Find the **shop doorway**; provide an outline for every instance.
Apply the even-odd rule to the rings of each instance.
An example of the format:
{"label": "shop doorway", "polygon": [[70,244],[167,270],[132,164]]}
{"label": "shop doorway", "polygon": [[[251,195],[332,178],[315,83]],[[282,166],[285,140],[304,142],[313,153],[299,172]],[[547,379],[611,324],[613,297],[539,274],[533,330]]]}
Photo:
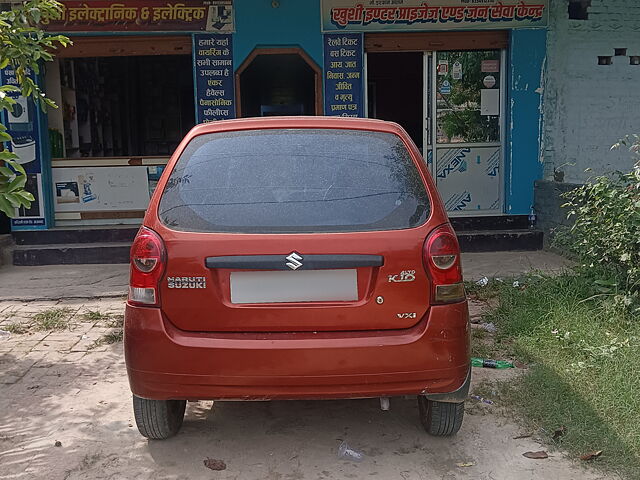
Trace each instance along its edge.
{"label": "shop doorway", "polygon": [[[440,39],[437,43],[444,49],[433,51],[367,51],[367,101],[369,117],[397,122],[405,128],[422,152],[435,180],[448,212],[453,216],[495,215],[504,213],[503,185],[505,130],[504,122],[505,86],[504,66],[506,57],[504,49],[445,49]],[[386,45],[384,37],[376,37],[367,44],[376,48],[399,49],[398,42]],[[421,44],[428,44],[426,38],[416,36],[409,39],[408,49],[416,49]]]}
{"label": "shop doorway", "polygon": [[59,56],[47,67],[45,78],[46,93],[61,107],[47,111],[49,142],[51,153],[51,186],[56,227],[82,227],[98,225],[138,225],[143,217],[151,195],[168,160],[183,137],[195,124],[194,85],[191,36],[118,36],[74,37],[74,45],[61,51]]}
{"label": "shop doorway", "polygon": [[368,117],[395,122],[403,126],[422,152],[424,139],[423,130],[423,86],[424,64],[422,52],[395,52],[393,53],[373,53],[367,55],[367,69]]}
{"label": "shop doorway", "polygon": [[256,49],[239,68],[236,75],[239,117],[253,117],[283,115],[320,115],[322,106],[321,92],[322,86],[321,69],[300,49]]}
{"label": "shop doorway", "polygon": [[63,59],[55,65],[60,71],[51,73],[58,81],[52,86],[60,89],[61,111],[50,115],[49,128],[61,134],[62,139],[51,138],[55,147],[52,158],[93,158],[139,156],[169,156],[183,137],[195,123],[194,90],[192,76],[184,73],[192,71],[191,58],[187,55],[166,56],[127,56]]}
{"label": "shop doorway", "polygon": [[505,56],[502,50],[483,50],[469,51],[434,51],[432,94],[433,101],[430,113],[433,134],[430,143],[436,147],[432,152],[432,173],[448,211],[456,215],[486,215],[503,213],[503,168],[505,128],[503,118],[505,85],[503,72]]}

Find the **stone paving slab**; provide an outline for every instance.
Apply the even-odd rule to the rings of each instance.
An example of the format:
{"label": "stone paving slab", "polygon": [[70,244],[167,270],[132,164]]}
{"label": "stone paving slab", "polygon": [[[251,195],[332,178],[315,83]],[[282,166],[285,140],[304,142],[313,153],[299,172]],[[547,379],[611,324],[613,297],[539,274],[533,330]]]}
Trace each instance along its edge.
{"label": "stone paving slab", "polygon": [[[105,335],[122,330],[117,325],[123,318],[125,304],[123,299],[117,298],[105,299],[76,299],[65,301],[6,302],[0,301],[0,312],[5,312],[5,316],[0,314],[0,330],[10,329],[17,323],[27,329],[26,333],[19,334],[14,333],[0,337],[0,383],[7,385],[14,384],[23,378],[36,376],[39,369],[48,370],[56,366],[50,375],[57,375],[60,371],[60,365],[78,363],[86,354],[93,354],[107,351],[109,345],[103,343]],[[69,309],[65,317],[69,321],[68,328],[51,331],[36,331],[34,315],[50,312],[56,309]],[[90,316],[86,317],[91,312],[105,316],[97,320]],[[9,356],[14,360],[18,357],[21,362],[9,361]]]}

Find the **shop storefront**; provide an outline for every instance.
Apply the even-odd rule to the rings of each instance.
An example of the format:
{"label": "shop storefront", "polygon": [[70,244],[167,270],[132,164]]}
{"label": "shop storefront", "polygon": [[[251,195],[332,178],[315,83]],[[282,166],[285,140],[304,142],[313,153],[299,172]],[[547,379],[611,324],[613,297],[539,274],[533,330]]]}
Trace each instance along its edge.
{"label": "shop storefront", "polygon": [[[532,203],[533,181],[540,176],[540,110],[545,53],[548,0],[440,0],[429,2],[414,0],[273,0],[228,0],[165,2],[140,1],[66,1],[63,16],[45,27],[52,32],[65,32],[75,44],[59,53],[39,80],[60,108],[43,115],[27,102],[9,118],[15,149],[29,173],[29,187],[38,198],[30,210],[20,211],[12,229],[26,229],[139,223],[161,171],[183,135],[196,123],[240,117],[279,115],[324,115],[369,117],[400,122],[423,152],[450,213],[463,216],[527,214]],[[11,82],[11,71],[3,71],[2,81]]]}

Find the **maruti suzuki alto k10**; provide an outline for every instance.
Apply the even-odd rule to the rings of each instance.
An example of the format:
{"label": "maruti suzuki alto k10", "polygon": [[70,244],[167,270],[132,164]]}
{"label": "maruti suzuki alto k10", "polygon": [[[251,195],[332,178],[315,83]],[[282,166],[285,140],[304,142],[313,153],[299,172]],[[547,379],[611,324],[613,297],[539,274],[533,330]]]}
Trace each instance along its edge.
{"label": "maruti suzuki alto k10", "polygon": [[365,398],[416,395],[420,419],[428,434],[453,435],[461,426],[470,380],[469,324],[458,242],[423,158],[406,132],[398,124],[376,120],[321,117],[271,117],[215,122],[194,127],[177,148],[160,179],[131,250],[130,286],[125,318],[124,346],[136,422],[142,436],[160,440],[176,434],[182,424],[187,400],[252,400]]}

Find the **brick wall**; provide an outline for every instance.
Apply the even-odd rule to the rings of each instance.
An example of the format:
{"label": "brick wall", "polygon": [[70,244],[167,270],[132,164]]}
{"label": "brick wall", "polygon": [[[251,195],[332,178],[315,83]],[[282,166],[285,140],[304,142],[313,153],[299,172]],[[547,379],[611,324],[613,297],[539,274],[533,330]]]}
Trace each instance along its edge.
{"label": "brick wall", "polygon": [[554,231],[559,227],[569,227],[574,223],[567,218],[567,209],[561,206],[568,201],[560,195],[577,187],[579,185],[567,183],[562,183],[545,180],[539,180],[535,182],[534,197],[534,209],[537,215],[537,219],[536,226],[545,232],[545,241],[551,239]]}
{"label": "brick wall", "polygon": [[[640,56],[640,0],[591,0],[587,20],[569,20],[568,15],[568,0],[550,0],[551,11],[547,50],[547,65],[543,107],[544,115],[542,146],[545,179],[552,179],[554,169],[564,171],[564,182],[582,183],[591,176],[619,169],[629,169],[633,163],[627,151],[610,151],[611,145],[626,134],[640,133],[640,65],[630,65],[630,56]],[[598,56],[612,56],[612,65],[598,65]],[[625,56],[613,56],[616,48],[628,49]],[[584,171],[591,167],[591,172]]]}

